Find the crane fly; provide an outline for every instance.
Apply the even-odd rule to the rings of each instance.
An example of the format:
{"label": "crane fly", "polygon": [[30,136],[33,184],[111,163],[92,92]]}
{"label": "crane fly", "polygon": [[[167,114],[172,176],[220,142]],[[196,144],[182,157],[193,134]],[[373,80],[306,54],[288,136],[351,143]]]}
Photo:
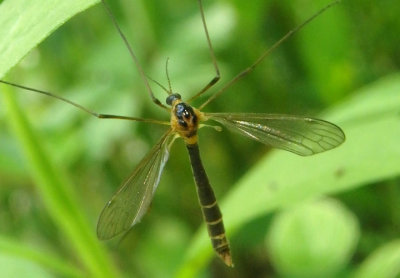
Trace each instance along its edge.
{"label": "crane fly", "polygon": [[[106,240],[128,231],[131,227],[140,221],[148,209],[160,180],[165,165],[169,157],[169,151],[176,138],[182,138],[188,151],[192,170],[202,212],[214,250],[227,266],[233,266],[229,243],[227,239],[220,209],[201,160],[198,144],[198,131],[206,121],[213,121],[235,132],[272,147],[282,149],[303,156],[313,155],[335,148],[344,142],[345,136],[342,130],[334,124],[323,120],[293,115],[253,113],[207,113],[200,111],[233,84],[253,70],[267,56],[282,43],[307,24],[339,1],[333,1],[320,10],[297,27],[289,32],[268,49],[249,67],[238,74],[229,82],[216,92],[210,96],[197,109],[189,104],[194,100],[214,86],[220,80],[220,73],[208,31],[203,8],[202,0],[198,0],[199,9],[204,31],[215,73],[215,77],[196,94],[184,102],[180,94],[173,92],[167,69],[168,89],[159,83],[146,76],[136,56],[106,3],[102,0],[103,5],[127,48],[153,102],[170,113],[170,122],[156,120],[97,113],[69,100],[49,92],[32,88],[1,80],[0,82],[19,88],[53,97],[76,107],[91,115],[101,119],[119,119],[145,122],[169,126],[168,130],[142,160],[133,172],[123,183],[116,193],[106,204],[100,215],[97,226],[97,235],[99,239]],[[167,92],[166,104],[162,104],[154,95],[148,80],[154,81]]]}

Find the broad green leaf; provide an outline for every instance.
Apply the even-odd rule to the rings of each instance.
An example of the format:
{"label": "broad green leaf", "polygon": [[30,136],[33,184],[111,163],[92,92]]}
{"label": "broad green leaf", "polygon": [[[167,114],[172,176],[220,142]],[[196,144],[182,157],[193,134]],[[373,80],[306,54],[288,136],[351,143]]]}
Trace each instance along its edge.
{"label": "broad green leaf", "polygon": [[[397,140],[400,136],[400,119],[399,115],[400,99],[400,75],[393,75],[361,89],[352,97],[322,117],[339,125],[344,131],[346,135],[346,140],[342,146],[328,152],[310,157],[301,157],[282,151],[273,151],[262,160],[237,183],[222,202],[222,209],[228,237],[232,237],[233,234],[250,220],[278,209],[327,194],[332,194],[347,191],[379,181],[391,178],[399,175],[398,159],[400,155],[400,145]],[[186,259],[178,271],[178,277],[193,277],[214,255],[206,232],[203,227],[198,233],[188,251]]]}
{"label": "broad green leaf", "polygon": [[357,278],[372,278],[376,277],[385,278],[392,278],[399,277],[400,273],[400,240],[395,240],[381,247],[373,253],[363,262],[359,268],[352,277]]}

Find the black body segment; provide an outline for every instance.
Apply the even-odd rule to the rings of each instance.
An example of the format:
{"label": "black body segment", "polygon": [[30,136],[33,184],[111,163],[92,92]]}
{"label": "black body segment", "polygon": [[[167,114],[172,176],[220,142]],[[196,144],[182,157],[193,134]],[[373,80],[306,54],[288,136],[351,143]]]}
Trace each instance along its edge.
{"label": "black body segment", "polygon": [[203,215],[213,247],[216,252],[228,266],[233,266],[229,243],[226,237],[221,212],[218,205],[213,191],[202,163],[201,160],[198,145],[197,144],[187,144],[186,146],[188,150],[192,169],[197,189],[199,200]]}

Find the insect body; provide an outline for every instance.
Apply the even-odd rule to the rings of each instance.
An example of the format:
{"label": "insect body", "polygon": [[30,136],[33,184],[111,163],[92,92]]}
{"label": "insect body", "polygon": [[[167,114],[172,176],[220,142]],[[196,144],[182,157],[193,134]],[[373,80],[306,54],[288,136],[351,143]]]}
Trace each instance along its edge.
{"label": "insect body", "polygon": [[168,159],[171,146],[177,137],[181,137],[184,141],[188,151],[199,200],[213,248],[226,265],[233,266],[229,245],[226,235],[221,213],[200,157],[197,133],[202,122],[211,120],[223,125],[235,132],[267,145],[289,151],[302,156],[307,156],[323,152],[339,146],[345,139],[344,133],[338,126],[323,120],[299,116],[274,114],[238,113],[206,113],[199,111],[238,80],[250,72],[274,49],[293,34],[330,7],[337,3],[337,0],[329,4],[296,28],[289,32],[280,40],[263,53],[255,63],[241,72],[233,79],[212,95],[197,109],[188,104],[212,87],[220,78],[219,70],[208,33],[201,0],[198,0],[203,25],[216,76],[198,93],[185,102],[181,98],[179,94],[173,93],[169,81],[169,90],[161,86],[168,94],[166,101],[167,106],[161,103],[154,95],[142,68],[124,35],[103,0],[102,0],[138,69],[148,92],[153,102],[169,112],[171,117],[170,122],[124,116],[97,113],[67,99],[45,91],[32,88],[1,80],[0,82],[29,91],[46,95],[70,104],[87,113],[100,119],[119,119],[145,122],[170,126],[158,142],[143,159],[129,177],[124,181],[119,189],[105,206],[100,215],[97,226],[97,234],[99,239],[109,239],[129,230],[132,226],[139,222],[147,211],[159,182],[165,165]]}
{"label": "insect body", "polygon": [[225,230],[222,218],[222,215],[216,200],[214,193],[210,184],[201,160],[197,140],[197,133],[199,121],[204,120],[204,114],[198,110],[181,101],[180,96],[181,95],[173,94],[167,98],[167,104],[169,104],[171,99],[173,99],[172,103],[171,126],[184,140],[189,153],[193,174],[197,189],[199,200],[203,215],[213,247],[216,252],[228,266],[232,266],[232,261],[229,244],[225,234]]}
{"label": "insect body", "polygon": [[233,265],[228,241],[226,237],[221,213],[200,157],[197,136],[200,122],[214,120],[241,134],[249,137],[257,141],[301,155],[306,156],[322,152],[333,148],[341,144],[344,140],[344,134],[340,128],[333,124],[322,120],[298,116],[248,113],[204,113],[182,101],[180,95],[171,93],[167,98],[166,104],[171,105],[171,112],[170,129],[163,135],[161,139],[139,165],[131,176],[121,187],[102,211],[98,224],[97,231],[99,239],[108,239],[128,230],[133,225],[139,221],[147,210],[159,181],[164,166],[168,158],[170,147],[177,135],[183,139],[188,151],[199,200],[203,215],[213,247],[216,252],[229,267]]}
{"label": "insect body", "polygon": [[[205,120],[204,114],[197,109],[182,101],[180,94],[170,94],[167,98],[166,103],[171,106],[171,129],[163,136],[161,140],[139,166],[132,176],[120,189],[106,206],[100,216],[98,224],[98,238],[105,239],[111,238],[129,229],[131,225],[139,221],[148,208],[155,189],[158,184],[163,167],[168,157],[168,149],[173,140],[175,134],[179,135],[184,141],[188,150],[195,182],[197,186],[198,196],[204,219],[207,225],[209,234],[214,248],[217,253],[228,266],[232,266],[232,260],[229,245],[226,236],[221,213],[201,160],[197,140],[197,133],[199,126],[199,122]],[[138,202],[132,202],[135,198],[139,198]],[[123,205],[127,203],[131,205]]]}

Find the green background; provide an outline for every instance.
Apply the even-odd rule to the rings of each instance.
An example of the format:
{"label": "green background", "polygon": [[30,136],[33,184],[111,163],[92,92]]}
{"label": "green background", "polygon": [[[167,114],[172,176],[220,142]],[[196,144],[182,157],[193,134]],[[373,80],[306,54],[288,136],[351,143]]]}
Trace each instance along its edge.
{"label": "green background", "polygon": [[[166,127],[123,121],[99,120],[58,100],[0,85],[0,268],[3,277],[366,277],[398,277],[400,261],[400,179],[400,87],[398,39],[400,6],[394,0],[372,1],[346,0],[327,11],[274,51],[256,70],[234,85],[204,110],[212,112],[246,112],[285,113],[320,117],[338,124],[346,133],[347,141],[337,149],[308,158],[270,149],[224,130],[202,129],[200,133],[200,148],[204,164],[221,205],[236,268],[227,268],[213,254],[202,220],[186,151],[180,139],[174,146],[149,212],[125,237],[100,243],[95,236],[96,221],[103,206],[164,131]],[[0,77],[5,80],[56,93],[97,112],[168,120],[168,115],[152,103],[128,53],[102,6],[95,1],[51,1],[5,0],[0,3]],[[111,2],[111,9],[126,34],[146,73],[166,86],[165,63],[168,56],[172,89],[187,99],[210,81],[214,75],[196,1],[120,0]],[[204,4],[210,33],[222,75],[219,88],[260,56],[270,45],[325,5],[328,1],[271,1],[207,0]],[[157,96],[163,101],[166,93],[153,85]]]}

